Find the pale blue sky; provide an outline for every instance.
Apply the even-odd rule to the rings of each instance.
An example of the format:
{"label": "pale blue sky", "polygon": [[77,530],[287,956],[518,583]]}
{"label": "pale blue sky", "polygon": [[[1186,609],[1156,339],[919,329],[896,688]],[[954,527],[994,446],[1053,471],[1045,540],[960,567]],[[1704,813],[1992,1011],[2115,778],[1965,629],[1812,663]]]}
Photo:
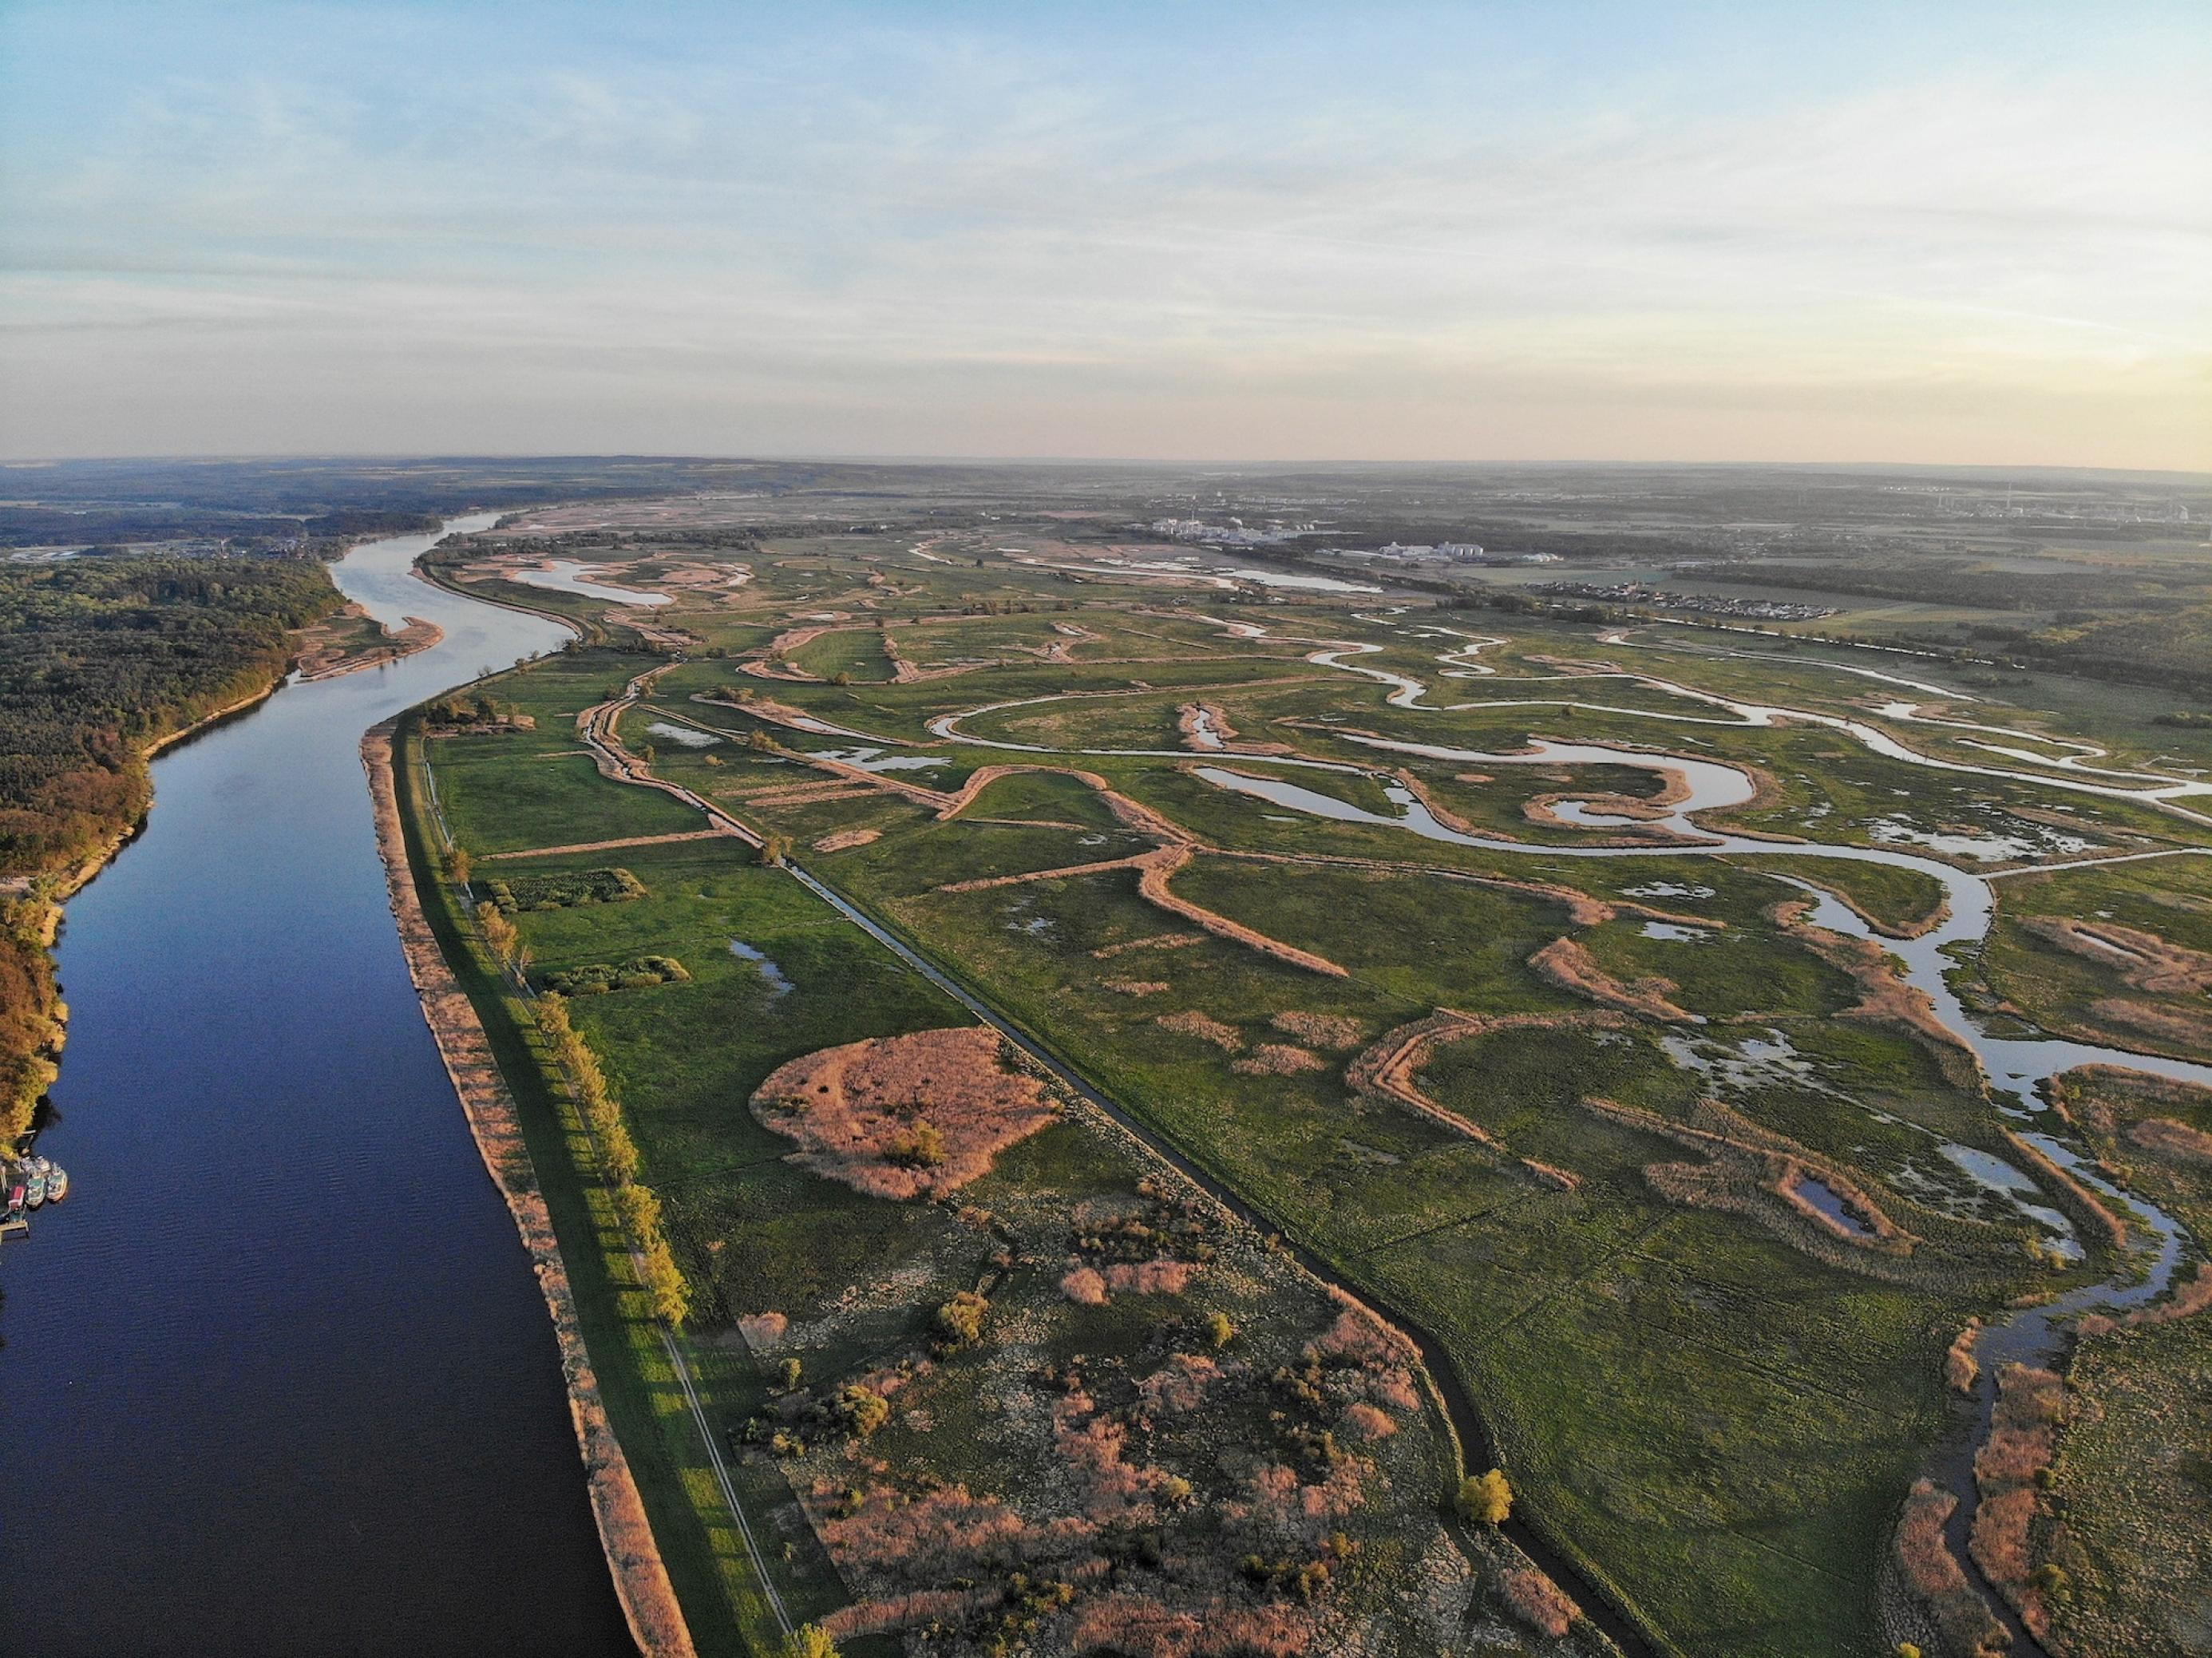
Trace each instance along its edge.
{"label": "pale blue sky", "polygon": [[2203,5],[1693,6],[440,5],[0,3],[0,454],[562,450],[1196,458],[1864,459],[2212,467],[2212,16]]}

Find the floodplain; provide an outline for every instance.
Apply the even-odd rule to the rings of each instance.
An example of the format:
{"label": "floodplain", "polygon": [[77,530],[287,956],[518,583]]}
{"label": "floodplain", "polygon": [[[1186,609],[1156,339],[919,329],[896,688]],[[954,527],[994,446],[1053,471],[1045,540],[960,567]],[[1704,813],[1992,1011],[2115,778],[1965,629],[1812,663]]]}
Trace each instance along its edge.
{"label": "floodplain", "polygon": [[[529,515],[439,550],[441,580],[576,616],[575,647],[483,685],[500,718],[414,733],[409,753],[441,815],[418,820],[420,873],[542,1114],[535,1149],[571,1191],[563,1248],[599,1251],[594,1358],[636,1376],[615,1412],[700,1650],[741,1650],[811,1620],[856,1652],[1592,1651],[1746,1654],[2187,1651],[2203,1482],[2131,1430],[2206,1371],[2202,1173],[2212,1119],[2212,787],[2093,688],[2010,697],[1956,665],[1546,611],[1467,613],[1423,591],[1282,588],[1066,517],[822,526],[686,523],[681,503],[596,508],[589,530]],[[674,1398],[659,1332],[677,1327],[703,1405]],[[516,578],[554,561],[587,577],[552,595]],[[598,1080],[544,1034],[554,998]],[[1497,1468],[1514,1494],[1510,1517],[1486,1511],[1478,1478]],[[501,903],[521,877],[579,901]]]}

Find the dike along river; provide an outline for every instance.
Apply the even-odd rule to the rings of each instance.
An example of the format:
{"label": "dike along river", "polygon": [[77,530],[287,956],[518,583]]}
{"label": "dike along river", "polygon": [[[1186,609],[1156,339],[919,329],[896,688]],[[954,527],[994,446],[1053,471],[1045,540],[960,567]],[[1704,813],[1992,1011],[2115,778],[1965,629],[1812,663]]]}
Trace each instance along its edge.
{"label": "dike along river", "polygon": [[0,1261],[0,1420],[6,1476],[0,1567],[9,1603],[0,1649],[11,1655],[610,1655],[633,1651],[599,1549],[544,1303],[504,1204],[488,1177],[417,1006],[391,918],[357,746],[364,728],[407,706],[567,638],[556,623],[446,593],[410,574],[430,536],[364,544],[335,568],[339,586],[396,627],[404,613],[440,624],[444,642],[392,665],[283,690],[171,750],[155,764],[155,803],[147,831],[70,904],[58,958],[72,1028],[43,1151],[71,1171],[73,1192]]}

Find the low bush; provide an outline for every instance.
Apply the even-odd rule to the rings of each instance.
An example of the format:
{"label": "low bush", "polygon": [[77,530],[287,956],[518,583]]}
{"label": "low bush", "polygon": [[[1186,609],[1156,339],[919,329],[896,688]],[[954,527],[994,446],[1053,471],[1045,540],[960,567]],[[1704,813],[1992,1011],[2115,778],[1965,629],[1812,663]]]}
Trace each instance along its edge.
{"label": "low bush", "polygon": [[688,981],[690,975],[678,961],[665,956],[643,955],[617,965],[595,963],[556,971],[544,975],[544,988],[564,996],[588,996]]}

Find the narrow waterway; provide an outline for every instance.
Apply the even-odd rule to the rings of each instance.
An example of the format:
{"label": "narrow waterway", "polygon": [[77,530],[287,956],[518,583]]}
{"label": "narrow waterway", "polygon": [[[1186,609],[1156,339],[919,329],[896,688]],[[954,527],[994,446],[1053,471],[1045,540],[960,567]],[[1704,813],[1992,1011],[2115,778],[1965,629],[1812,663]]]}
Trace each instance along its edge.
{"label": "narrow waterway", "polygon": [[41,1150],[71,1171],[73,1192],[0,1258],[0,1407],[9,1486],[0,1533],[9,1655],[612,1654],[632,1651],[593,1527],[546,1309],[506,1209],[486,1175],[421,1016],[391,921],[356,745],[365,727],[409,705],[565,639],[558,624],[448,593],[410,573],[433,536],[368,544],[335,568],[340,587],[384,621],[421,616],[445,629],[443,643],[396,664],[281,692],[161,757],[149,829],[70,904],[58,957],[72,1033]]}

